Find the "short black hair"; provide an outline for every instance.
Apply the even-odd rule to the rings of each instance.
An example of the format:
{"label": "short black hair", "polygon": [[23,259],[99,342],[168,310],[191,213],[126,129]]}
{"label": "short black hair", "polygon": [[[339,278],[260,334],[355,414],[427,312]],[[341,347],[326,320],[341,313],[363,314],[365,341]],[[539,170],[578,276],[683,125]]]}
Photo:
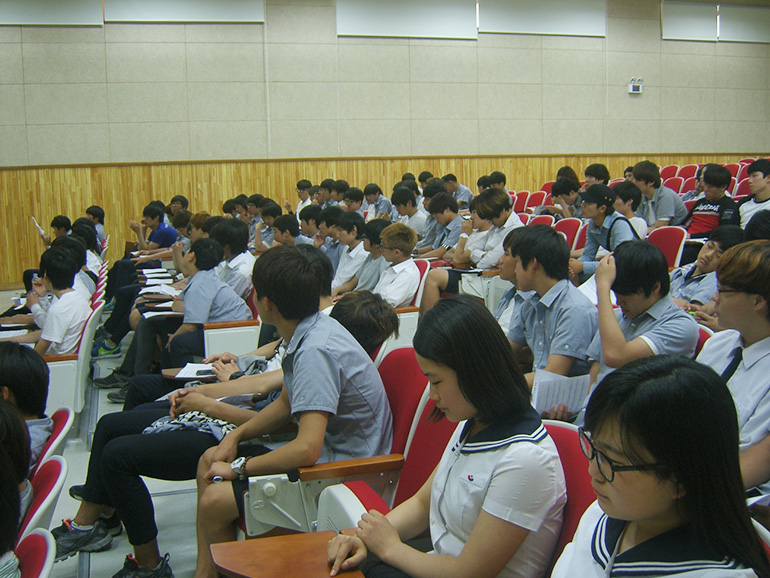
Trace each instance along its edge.
{"label": "short black hair", "polygon": [[754,161],[750,164],[747,170],[747,174],[750,175],[755,172],[760,172],[766,178],[770,173],[770,160],[763,158]]}
{"label": "short black hair", "polygon": [[358,212],[352,211],[348,211],[342,213],[337,220],[336,226],[351,234],[355,226],[356,229],[356,238],[361,239],[364,234],[365,219]]}
{"label": "short black hair", "polygon": [[572,192],[576,192],[580,190],[580,183],[568,177],[559,177],[553,182],[551,189],[551,196],[553,197],[567,195]]}
{"label": "short black hair", "polygon": [[722,252],[726,251],[732,247],[740,244],[746,241],[746,232],[737,225],[724,225],[714,229],[709,235],[708,240],[717,244]]}
{"label": "short black hair", "polygon": [[205,238],[200,238],[193,242],[190,247],[189,251],[195,255],[195,265],[198,270],[210,270],[215,268],[224,258],[224,252],[222,247],[218,242],[213,239]]}
{"label": "short black hair", "polygon": [[585,169],[584,174],[586,177],[590,176],[598,180],[603,182],[604,184],[608,184],[610,180],[610,174],[606,166],[600,163],[595,163],[590,165]]}
{"label": "short black hair", "polygon": [[0,342],[0,385],[8,388],[15,398],[17,408],[23,414],[36,416],[40,418],[44,418],[49,388],[49,370],[48,366],[40,354],[33,349],[22,344],[11,342]]}
{"label": "short black hair", "polygon": [[332,188],[331,190],[335,192],[340,194],[344,194],[350,187],[349,183],[342,179],[338,179],[332,184]]}
{"label": "short black hair", "polygon": [[457,178],[454,174],[450,173],[448,173],[441,178],[445,182],[458,182]]}
{"label": "short black hair", "polygon": [[641,293],[646,297],[650,296],[658,283],[660,284],[659,295],[663,297],[668,295],[670,287],[670,279],[667,260],[660,248],[646,240],[629,240],[616,247],[614,251],[615,264],[617,273],[611,289],[618,295],[629,295]]}
{"label": "short black hair", "polygon": [[[14,478],[14,492],[19,498],[18,485],[28,479],[31,462],[30,440],[27,425],[19,413],[19,410],[6,400],[0,399],[0,453],[10,461],[2,465],[3,470]],[[15,519],[11,525],[14,532],[14,542],[17,537],[19,508],[18,503],[16,508],[13,512]],[[20,375],[18,376],[22,381],[26,376]],[[4,532],[5,528],[0,531]]]}
{"label": "short black hair", "polygon": [[754,214],[746,225],[745,230],[746,241],[759,240],[770,240],[770,211],[763,210]]}
{"label": "short black hair", "polygon": [[331,296],[331,290],[332,283],[335,273],[334,268],[330,260],[323,251],[310,244],[301,244],[296,246],[300,253],[308,259],[311,267],[320,280],[320,297],[327,297]]}
{"label": "short black hair", "polygon": [[430,200],[428,211],[431,214],[443,213],[447,209],[454,213],[458,213],[459,207],[457,201],[450,193],[442,192],[433,196]]}
{"label": "short black hair", "polygon": [[391,334],[398,334],[399,319],[394,308],[378,294],[367,291],[354,291],[346,293],[333,307],[330,316],[340,322],[364,349],[371,356]]}
{"label": "short black hair", "polygon": [[211,234],[211,232],[218,224],[226,219],[225,217],[216,215],[218,216],[212,216],[206,219],[203,223],[201,229],[204,233]]}
{"label": "short black hair", "polygon": [[311,204],[302,209],[299,214],[299,219],[308,222],[312,221],[317,223],[318,218],[322,210],[320,206]]}
{"label": "short black hair", "polygon": [[522,232],[515,236],[510,246],[511,255],[520,259],[523,267],[528,267],[531,262],[536,259],[548,277],[556,280],[569,279],[569,266],[570,250],[564,237],[551,227],[547,225],[533,225],[520,228]]}
{"label": "short black hair", "polygon": [[228,199],[223,203],[222,208],[223,213],[228,214],[232,214],[230,213],[236,212],[236,204],[234,200],[232,199]]}
{"label": "short black hair", "polygon": [[510,195],[506,192],[502,190],[494,188],[487,188],[476,197],[475,210],[478,215],[481,219],[490,220],[500,217],[503,211],[512,209],[512,201]]}
{"label": "short black hair", "polygon": [[323,209],[322,209],[316,219],[316,225],[319,225],[324,222],[328,228],[336,225],[339,218],[344,212],[338,205],[333,205]]}
{"label": "short black hair", "polygon": [[300,233],[299,225],[295,216],[293,215],[282,215],[277,217],[273,223],[272,227],[283,233],[288,232],[291,236],[296,238]]}
{"label": "short black hair", "polygon": [[380,233],[392,223],[385,219],[374,219],[365,224],[364,231],[364,235],[373,245],[377,245],[381,244]]}
{"label": "short black hair", "polygon": [[74,277],[78,270],[77,264],[69,249],[62,247],[53,247],[48,249],[41,255],[40,266],[40,276],[46,275],[53,288],[57,290],[63,290],[73,287]]}
{"label": "short black hair", "polygon": [[437,179],[425,185],[423,192],[423,197],[426,199],[430,199],[434,196],[439,193],[448,193],[448,192],[443,181]]}
{"label": "short black hair", "polygon": [[169,204],[170,205],[177,202],[181,204],[182,205],[182,209],[187,209],[189,205],[189,201],[188,201],[187,197],[186,197],[182,195],[174,195],[171,199],[171,200]]}
{"label": "short black hair", "polygon": [[477,185],[478,189],[483,187],[485,189],[489,187],[489,176],[487,175],[481,175],[477,180]]}
{"label": "short black hair", "polygon": [[252,195],[248,197],[247,205],[250,205],[259,206],[259,204],[265,197],[262,195],[257,193]]}
{"label": "short black hair", "polygon": [[223,218],[209,233],[210,238],[217,242],[223,248],[229,245],[230,251],[233,255],[238,255],[248,250],[249,234],[249,229],[248,225],[239,219],[231,219]]}
{"label": "short black hair", "polygon": [[364,196],[377,195],[382,194],[382,190],[378,184],[374,183],[368,183],[363,190]]}
{"label": "short black hair", "polygon": [[306,179],[302,179],[298,181],[296,185],[296,189],[301,190],[305,190],[309,189],[313,186],[311,181],[310,181]]}
{"label": "short black hair", "polygon": [[425,184],[429,179],[433,178],[433,174],[431,172],[427,171],[423,171],[419,174],[418,178],[419,182]]}
{"label": "short black hair", "polygon": [[57,215],[52,219],[50,227],[58,229],[63,228],[68,231],[71,229],[71,221],[68,216],[62,215]]}
{"label": "short black hair", "polygon": [[629,199],[632,201],[631,210],[635,212],[641,203],[642,198],[642,194],[639,188],[631,181],[625,180],[617,183],[610,188],[615,192],[616,197],[620,198],[623,203],[627,203]]}
{"label": "short black hair", "polygon": [[159,219],[159,222],[163,222],[165,211],[159,207],[153,202],[144,207],[142,215],[143,217],[147,217],[151,219]]}
{"label": "short black hair", "polygon": [[408,180],[415,181],[416,181],[416,178],[414,174],[410,172],[407,172],[402,175],[401,180],[404,181]]}
{"label": "short black hair", "polygon": [[233,199],[233,200],[235,204],[240,206],[244,208],[245,209],[247,205],[248,201],[248,196],[242,193],[238,195]]}
{"label": "short black hair", "polygon": [[95,229],[92,222],[87,225],[81,222],[76,221],[71,230],[71,236],[76,236],[81,240],[87,249],[95,253],[100,253],[101,249]]}
{"label": "short black hair", "polygon": [[322,280],[319,275],[320,256],[314,260],[306,253],[311,249],[323,255],[321,251],[310,245],[301,245],[300,247],[280,246],[271,248],[255,261],[252,278],[257,300],[266,298],[275,305],[280,315],[287,320],[300,320],[318,312],[322,285]]}
{"label": "short black hair", "polygon": [[732,175],[728,169],[721,165],[710,163],[705,166],[705,171],[703,174],[703,180],[705,184],[719,188],[728,188],[732,180]]}
{"label": "short black hair", "polygon": [[69,251],[74,261],[78,271],[84,267],[87,261],[86,254],[86,248],[84,240],[74,234],[58,237],[52,240],[51,247],[61,247]]}
{"label": "short black hair", "polygon": [[349,200],[356,202],[363,202],[364,198],[363,191],[356,187],[350,187],[344,194],[344,199]]}
{"label": "short black hair", "polygon": [[104,224],[105,214],[104,210],[100,206],[92,205],[86,209],[85,213],[91,216],[97,220],[100,224]]}
{"label": "short black hair", "polygon": [[393,193],[391,197],[392,204],[395,206],[408,206],[410,203],[416,207],[417,202],[415,193],[410,189],[400,185]]}
{"label": "short black hair", "polygon": [[488,177],[488,181],[489,185],[501,183],[504,185],[506,184],[506,176],[503,172],[499,171],[493,171]]}
{"label": "short black hair", "polygon": [[329,191],[331,191],[333,187],[335,181],[332,179],[324,179],[319,185],[321,189],[325,189]]}
{"label": "short black hair", "polygon": [[634,179],[651,185],[655,188],[659,188],[661,185],[661,179],[659,169],[657,165],[651,161],[645,160],[634,165],[632,173]]}
{"label": "short black hair", "polygon": [[271,217],[276,218],[282,215],[282,210],[280,206],[276,203],[271,201],[270,203],[266,204],[261,207],[261,211],[262,217]]}

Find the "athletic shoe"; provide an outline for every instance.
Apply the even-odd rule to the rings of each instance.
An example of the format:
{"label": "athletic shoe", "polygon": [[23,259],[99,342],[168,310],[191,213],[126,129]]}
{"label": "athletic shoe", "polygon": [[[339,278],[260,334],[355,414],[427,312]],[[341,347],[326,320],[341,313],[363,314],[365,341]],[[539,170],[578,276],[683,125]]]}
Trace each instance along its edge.
{"label": "athletic shoe", "polygon": [[106,344],[106,340],[98,342],[93,346],[91,354],[92,358],[105,358],[116,357],[120,356],[121,349],[121,345],[117,344],[113,348]]}
{"label": "athletic shoe", "polygon": [[124,404],[126,399],[128,390],[128,384],[122,386],[118,391],[114,391],[107,394],[107,397],[110,402],[115,403]]}
{"label": "athletic shoe", "polygon": [[94,342],[97,343],[106,339],[110,337],[111,333],[104,328],[104,326],[100,326],[96,331],[94,337]]}
{"label": "athletic shoe", "polygon": [[169,554],[167,553],[156,568],[149,569],[140,566],[131,554],[127,555],[122,569],[111,578],[173,578],[173,572],[169,564]]}
{"label": "athletic shoe", "polygon": [[99,552],[110,548],[113,538],[106,526],[106,522],[99,517],[94,523],[91,529],[85,530],[76,529],[72,525],[71,520],[64,520],[62,527],[55,529],[56,533],[56,562],[66,559],[76,554],[81,551],[86,552]]}
{"label": "athletic shoe", "polygon": [[131,377],[117,369],[115,369],[111,374],[103,378],[98,378],[93,380],[94,386],[101,389],[110,389],[119,388],[127,385]]}
{"label": "athletic shoe", "polygon": [[108,302],[107,302],[103,308],[102,312],[112,312],[114,308],[115,304],[115,301],[116,300],[112,299]]}

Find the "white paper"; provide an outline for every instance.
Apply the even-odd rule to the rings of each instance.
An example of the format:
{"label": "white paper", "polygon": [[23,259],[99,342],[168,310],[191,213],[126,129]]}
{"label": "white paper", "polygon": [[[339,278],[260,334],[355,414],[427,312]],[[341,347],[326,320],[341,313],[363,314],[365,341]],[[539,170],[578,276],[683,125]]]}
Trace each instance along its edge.
{"label": "white paper", "polygon": [[571,414],[581,410],[590,386],[590,375],[586,375],[574,377],[566,377],[543,370],[536,370],[532,393],[532,398],[531,402],[540,415],[543,411],[550,411],[556,404],[565,404]]}
{"label": "white paper", "polygon": [[23,327],[27,327],[27,324],[21,323],[5,323],[0,326],[3,328],[12,328]]}
{"label": "white paper", "polygon": [[187,363],[184,368],[183,368],[177,373],[176,378],[191,378],[202,377],[196,374],[199,371],[203,371],[212,370],[212,364],[197,363]]}
{"label": "white paper", "polygon": [[183,312],[165,311],[148,311],[142,314],[144,318],[150,318],[158,316],[164,316],[168,317],[183,316],[184,314]]}
{"label": "white paper", "polygon": [[[579,286],[578,288],[594,305],[598,305],[597,288],[594,274],[592,276]],[[616,305],[616,296],[614,292],[610,291],[611,304]]]}
{"label": "white paper", "polygon": [[180,289],[176,289],[167,285],[152,285],[144,288],[140,290],[139,294],[158,294],[172,296],[177,296],[182,293]]}
{"label": "white paper", "polygon": [[164,270],[153,270],[149,271],[143,270],[141,272],[145,277],[150,278],[163,277],[167,277],[171,278],[172,276],[168,271]]}
{"label": "white paper", "polygon": [[170,285],[174,283],[173,279],[169,278],[159,278],[151,277],[146,280],[146,286],[163,285]]}
{"label": "white paper", "polygon": [[5,331],[0,332],[0,337],[6,338],[11,337],[15,337],[25,335],[28,333],[28,330],[24,329],[23,330],[19,330]]}
{"label": "white paper", "polygon": [[173,306],[173,301],[168,301],[170,302],[166,302],[158,303],[154,305],[154,309],[166,309],[171,310]]}
{"label": "white paper", "polygon": [[134,257],[139,256],[140,251],[138,250],[136,251],[134,251],[130,252],[130,256],[131,255]]}
{"label": "white paper", "polygon": [[167,273],[167,271],[163,268],[147,268],[141,270],[144,274],[148,273],[161,272]]}
{"label": "white paper", "polygon": [[31,216],[31,217],[38,232],[41,238],[45,238],[45,233],[43,229],[40,226],[34,216]]}

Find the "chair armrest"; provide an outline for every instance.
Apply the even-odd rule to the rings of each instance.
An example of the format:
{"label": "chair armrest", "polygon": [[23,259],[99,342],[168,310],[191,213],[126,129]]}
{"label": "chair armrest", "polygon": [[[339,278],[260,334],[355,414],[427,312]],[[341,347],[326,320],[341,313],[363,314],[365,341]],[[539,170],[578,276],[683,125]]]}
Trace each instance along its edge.
{"label": "chair armrest", "polygon": [[419,312],[419,307],[415,306],[403,306],[395,309],[396,313],[399,314],[412,313]]}
{"label": "chair armrest", "polygon": [[299,480],[304,482],[339,477],[347,477],[402,469],[404,458],[403,454],[386,455],[324,463],[305,468],[299,468]]}
{"label": "chair armrest", "polygon": [[44,355],[43,358],[46,363],[68,361],[75,361],[79,358],[77,354],[52,354],[48,355]]}
{"label": "chair armrest", "polygon": [[497,269],[493,269],[489,270],[486,270],[481,273],[481,276],[496,276],[500,274],[500,271]]}
{"label": "chair armrest", "polygon": [[203,324],[204,330],[215,329],[226,329],[231,328],[244,327],[259,326],[260,321],[256,319],[247,319],[249,320],[235,321],[207,322]]}

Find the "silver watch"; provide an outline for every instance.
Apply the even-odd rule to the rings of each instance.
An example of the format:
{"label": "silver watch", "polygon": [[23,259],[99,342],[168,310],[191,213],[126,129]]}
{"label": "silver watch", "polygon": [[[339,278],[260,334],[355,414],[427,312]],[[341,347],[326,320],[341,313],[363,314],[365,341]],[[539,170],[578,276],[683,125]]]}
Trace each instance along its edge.
{"label": "silver watch", "polygon": [[231,468],[233,472],[237,475],[240,480],[244,480],[247,479],[246,469],[247,457],[237,457],[231,464]]}

